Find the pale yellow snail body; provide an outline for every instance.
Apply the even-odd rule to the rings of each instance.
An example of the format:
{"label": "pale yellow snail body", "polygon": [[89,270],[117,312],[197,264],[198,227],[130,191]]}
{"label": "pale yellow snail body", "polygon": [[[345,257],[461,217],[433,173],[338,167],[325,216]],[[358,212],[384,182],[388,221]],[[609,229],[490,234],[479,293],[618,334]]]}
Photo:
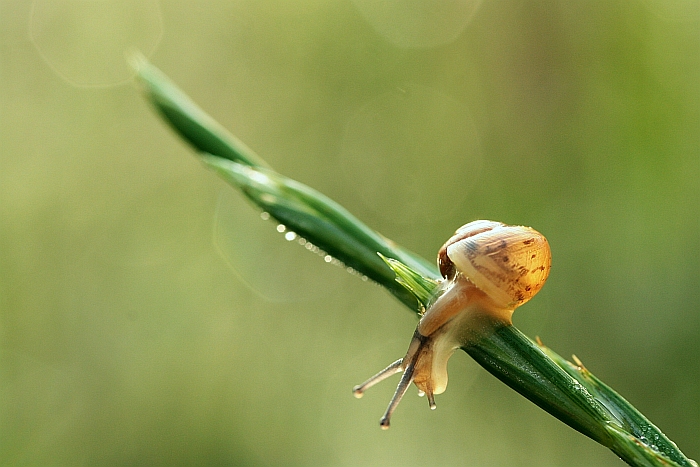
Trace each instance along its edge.
{"label": "pale yellow snail body", "polygon": [[405,356],[352,390],[356,397],[361,397],[366,389],[396,373],[403,372],[399,385],[380,423],[382,428],[387,429],[390,424],[390,417],[412,382],[427,396],[431,409],[435,408],[434,395],[445,391],[447,384],[447,361],[457,348],[468,345],[500,325],[510,325],[514,309],[526,302],[538,292],[548,277],[551,265],[551,254],[547,240],[538,232],[528,227],[506,225],[499,222],[480,220],[463,225],[443,246],[438,253],[438,264],[444,279],[439,292],[420,320]]}

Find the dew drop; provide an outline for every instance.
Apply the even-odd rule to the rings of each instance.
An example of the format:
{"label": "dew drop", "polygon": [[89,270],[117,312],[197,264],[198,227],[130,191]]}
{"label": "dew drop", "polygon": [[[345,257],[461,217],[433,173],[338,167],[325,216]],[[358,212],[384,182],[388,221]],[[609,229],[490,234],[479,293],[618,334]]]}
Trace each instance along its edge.
{"label": "dew drop", "polygon": [[329,263],[333,261],[333,257],[329,255],[325,255],[324,257],[324,261],[327,263]]}
{"label": "dew drop", "polygon": [[[267,193],[260,196],[260,201],[265,204],[272,205],[277,203],[278,199],[273,195]],[[251,173],[251,179],[253,174],[252,175]]]}
{"label": "dew drop", "polygon": [[[346,279],[342,274],[332,274],[322,267],[323,261],[308,253],[307,241],[299,232],[276,219],[269,210],[253,210],[239,194],[229,190],[222,190],[216,211],[214,230],[214,243],[219,253],[243,283],[259,295],[273,301],[303,301],[327,295]],[[277,229],[281,223],[284,227],[283,231]],[[271,224],[259,221],[266,218]],[[302,247],[295,247],[298,242]]]}
{"label": "dew drop", "polygon": [[276,230],[280,233],[281,233],[285,232],[286,228],[286,226],[282,224],[278,224],[276,228]]}

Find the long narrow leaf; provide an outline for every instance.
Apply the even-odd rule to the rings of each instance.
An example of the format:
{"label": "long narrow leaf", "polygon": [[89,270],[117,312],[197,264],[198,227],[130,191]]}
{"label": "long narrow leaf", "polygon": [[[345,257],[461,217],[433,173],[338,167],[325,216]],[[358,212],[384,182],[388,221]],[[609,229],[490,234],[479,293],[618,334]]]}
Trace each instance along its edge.
{"label": "long narrow leaf", "polygon": [[[167,123],[184,139],[196,149],[205,164],[246,195],[250,200],[275,219],[347,266],[382,285],[414,312],[421,312],[430,299],[441,278],[435,265],[404,249],[372,230],[335,202],[311,188],[277,173],[248,147],[224,129],[185,95],[181,90],[156,68],[141,58],[134,61],[141,82],[145,88],[147,97]],[[696,463],[686,457],[666,436],[627,401],[581,366],[573,365],[542,345],[536,344],[511,325],[497,326],[479,341],[463,349],[492,374],[545,410],[577,430],[609,448],[632,466],[645,467],[673,466],[697,467]]]}

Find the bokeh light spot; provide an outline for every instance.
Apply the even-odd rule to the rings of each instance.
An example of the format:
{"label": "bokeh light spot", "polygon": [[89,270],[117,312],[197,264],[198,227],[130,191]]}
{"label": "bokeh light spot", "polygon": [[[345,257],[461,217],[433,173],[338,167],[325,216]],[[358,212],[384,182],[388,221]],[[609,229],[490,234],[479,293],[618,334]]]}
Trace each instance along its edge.
{"label": "bokeh light spot", "polygon": [[466,105],[446,94],[421,85],[409,84],[393,91],[380,95],[367,103],[356,112],[347,123],[341,154],[343,172],[356,188],[356,196],[371,210],[383,216],[390,212],[392,219],[409,223],[418,215],[424,220],[440,219],[453,214],[457,205],[467,196],[479,177],[482,159],[476,128]]}
{"label": "bokeh light spot", "polygon": [[447,44],[455,40],[466,27],[481,4],[481,0],[387,0],[379,2],[371,0],[353,0],[353,2],[365,18],[377,32],[397,46],[409,48],[428,48]]}
{"label": "bokeh light spot", "polygon": [[643,0],[643,2],[650,11],[662,19],[672,21],[697,21],[700,17],[700,0]]}
{"label": "bokeh light spot", "polygon": [[344,280],[352,280],[351,275],[346,273],[345,268],[327,264],[334,259],[326,260],[327,254],[314,245],[304,240],[281,224],[275,225],[274,220],[263,221],[260,217],[241,196],[232,189],[226,189],[221,194],[217,208],[214,231],[214,243],[222,257],[230,266],[239,278],[253,291],[267,300],[279,302],[293,302],[319,299],[326,296],[341,285]]}
{"label": "bokeh light spot", "polygon": [[106,87],[127,83],[135,73],[127,64],[127,55],[139,51],[147,57],[154,53],[160,41],[163,31],[163,25],[158,0],[35,0],[32,7],[29,29],[30,38],[41,56],[56,73],[70,84],[79,87]]}

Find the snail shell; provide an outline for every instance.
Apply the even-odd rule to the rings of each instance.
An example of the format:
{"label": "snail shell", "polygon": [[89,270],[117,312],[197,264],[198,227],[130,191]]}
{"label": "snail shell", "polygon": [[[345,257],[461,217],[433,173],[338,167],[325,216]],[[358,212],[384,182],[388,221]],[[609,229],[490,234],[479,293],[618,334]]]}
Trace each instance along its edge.
{"label": "snail shell", "polygon": [[443,246],[438,253],[438,264],[443,277],[452,278],[458,271],[503,308],[516,308],[529,300],[540,290],[547,278],[551,267],[551,254],[548,243],[545,237],[530,227],[518,226],[510,226],[499,222],[480,220],[462,226]]}
{"label": "snail shell", "polygon": [[412,382],[427,396],[431,409],[435,408],[434,395],[445,391],[447,384],[447,361],[457,348],[470,344],[498,325],[510,325],[514,309],[531,299],[544,285],[551,267],[551,253],[546,238],[534,229],[521,226],[510,226],[499,222],[480,220],[464,225],[443,245],[438,254],[438,265],[444,278],[436,297],[419,322],[405,357],[396,361],[364,383],[352,389],[356,397],[361,397],[366,389],[396,373],[403,372],[401,380],[380,424],[385,430],[389,427],[390,417]]}

